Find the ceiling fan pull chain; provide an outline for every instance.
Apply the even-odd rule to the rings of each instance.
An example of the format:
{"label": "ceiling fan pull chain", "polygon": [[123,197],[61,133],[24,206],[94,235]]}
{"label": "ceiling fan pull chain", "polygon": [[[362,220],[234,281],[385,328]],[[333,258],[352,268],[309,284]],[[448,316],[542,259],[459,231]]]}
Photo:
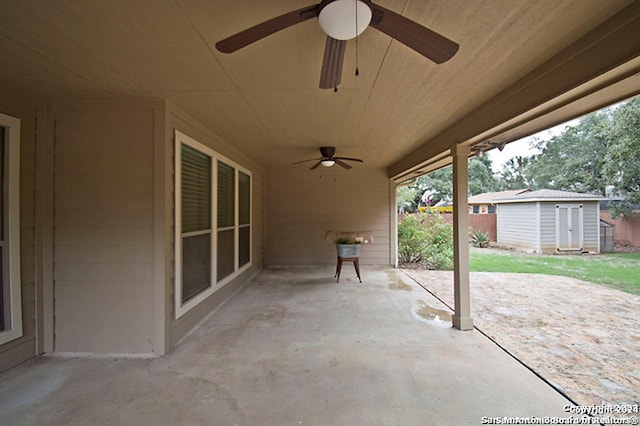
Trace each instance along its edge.
{"label": "ceiling fan pull chain", "polygon": [[355,3],[355,26],[356,30],[355,45],[355,57],[356,61],[355,76],[359,76],[358,59],[358,33],[357,35],[358,29],[358,0],[357,0],[353,3]]}

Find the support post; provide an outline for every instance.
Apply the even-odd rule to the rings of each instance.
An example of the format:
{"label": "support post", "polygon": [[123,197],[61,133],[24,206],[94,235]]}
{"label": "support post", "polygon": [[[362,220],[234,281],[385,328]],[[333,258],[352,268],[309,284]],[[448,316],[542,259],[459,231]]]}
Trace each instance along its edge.
{"label": "support post", "polygon": [[470,147],[457,144],[452,148],[453,162],[453,205],[454,222],[454,291],[455,311],[452,318],[453,326],[460,330],[473,330],[473,321],[470,314],[470,290],[469,267],[469,252],[468,231],[469,227],[468,204],[468,158],[470,151]]}

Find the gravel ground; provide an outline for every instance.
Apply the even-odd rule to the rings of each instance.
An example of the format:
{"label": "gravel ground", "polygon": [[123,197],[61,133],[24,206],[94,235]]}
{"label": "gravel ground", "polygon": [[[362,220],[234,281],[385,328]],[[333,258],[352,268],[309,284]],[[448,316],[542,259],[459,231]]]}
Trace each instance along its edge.
{"label": "gravel ground", "polygon": [[[471,307],[474,325],[580,405],[601,404],[640,404],[640,297],[616,290],[570,278],[535,274],[501,273],[478,273],[470,273],[472,303]],[[403,270],[410,276],[447,304],[453,307],[453,273],[447,271]]]}

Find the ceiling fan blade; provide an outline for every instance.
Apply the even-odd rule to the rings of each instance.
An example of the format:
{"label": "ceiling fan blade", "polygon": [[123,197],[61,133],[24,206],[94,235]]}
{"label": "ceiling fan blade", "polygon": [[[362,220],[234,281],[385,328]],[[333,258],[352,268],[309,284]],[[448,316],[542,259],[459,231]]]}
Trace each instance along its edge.
{"label": "ceiling fan blade", "polygon": [[388,35],[409,47],[434,62],[439,64],[445,62],[453,57],[458,50],[459,45],[445,37],[417,23],[381,6],[373,5],[373,16],[370,25],[380,31]]}
{"label": "ceiling fan blade", "polygon": [[291,164],[291,165],[295,165],[311,161],[319,161],[323,159],[321,158],[315,158],[313,159],[309,159],[296,162],[292,163]]}
{"label": "ceiling fan blade", "polygon": [[355,158],[343,157],[334,157],[334,160],[342,160],[353,161],[363,163],[363,160]]}
{"label": "ceiling fan blade", "polygon": [[321,161],[319,161],[311,167],[310,170],[313,170],[317,168],[321,163]]}
{"label": "ceiling fan blade", "polygon": [[222,40],[216,43],[217,50],[224,53],[232,53],[267,36],[299,23],[318,16],[318,5],[313,5],[293,11],[284,14],[261,23]]}
{"label": "ceiling fan blade", "polygon": [[335,163],[346,169],[351,169],[352,167],[352,166],[344,162],[339,159],[334,157],[334,159]]}
{"label": "ceiling fan blade", "polygon": [[323,60],[319,87],[322,89],[332,89],[337,87],[340,83],[344,58],[345,54],[346,40],[338,40],[331,37],[327,36]]}

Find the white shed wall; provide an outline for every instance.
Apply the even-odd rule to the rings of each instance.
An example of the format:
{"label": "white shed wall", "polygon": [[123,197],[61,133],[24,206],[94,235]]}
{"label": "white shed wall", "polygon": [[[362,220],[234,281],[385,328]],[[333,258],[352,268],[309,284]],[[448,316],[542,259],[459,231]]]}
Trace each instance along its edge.
{"label": "white shed wall", "polygon": [[537,213],[535,203],[515,203],[511,204],[499,204],[497,210],[497,244],[507,246],[523,250],[536,250],[537,246]]}

